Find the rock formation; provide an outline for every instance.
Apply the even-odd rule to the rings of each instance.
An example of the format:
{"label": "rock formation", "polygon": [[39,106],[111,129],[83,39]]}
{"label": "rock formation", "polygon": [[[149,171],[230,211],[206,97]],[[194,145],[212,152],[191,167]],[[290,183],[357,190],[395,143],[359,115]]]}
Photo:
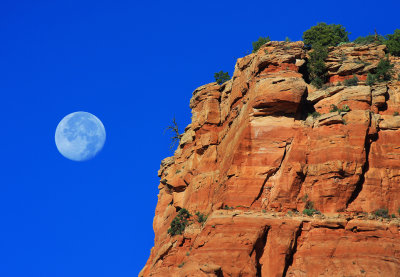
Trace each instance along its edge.
{"label": "rock formation", "polygon": [[[308,54],[302,42],[269,42],[254,53],[237,60],[232,79],[221,85],[211,83],[196,89],[190,102],[192,121],[186,128],[174,156],[163,160],[158,174],[160,178],[158,202],[154,219],[155,243],[148,260],[139,276],[400,276],[400,237],[399,233],[400,183],[400,115],[400,82],[396,80],[400,70],[400,58],[390,57],[395,66],[395,77],[392,81],[369,86],[364,83],[368,73],[375,70],[381,58],[385,57],[385,46],[372,44],[361,46],[350,43],[329,49],[327,61],[329,84],[321,90],[308,84],[307,67]],[[182,234],[173,236],[167,232],[173,219],[183,207],[193,215],[197,211],[209,216],[206,221],[198,223],[194,218]],[[357,86],[344,86],[339,84],[356,75],[360,81]],[[372,212],[384,208],[393,218],[383,218]],[[304,215],[302,211],[307,208],[313,211],[313,216]],[[331,111],[334,104],[339,110]]]}

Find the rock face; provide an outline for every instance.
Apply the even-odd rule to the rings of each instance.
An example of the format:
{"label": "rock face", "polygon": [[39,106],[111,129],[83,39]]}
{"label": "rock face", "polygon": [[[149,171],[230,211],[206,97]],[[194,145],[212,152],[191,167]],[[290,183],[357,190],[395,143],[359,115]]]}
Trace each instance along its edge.
{"label": "rock face", "polygon": [[[302,42],[269,42],[258,51],[238,60],[232,79],[221,85],[213,83],[200,87],[194,91],[190,104],[192,111],[192,123],[186,127],[174,156],[163,159],[159,173],[160,180],[158,202],[154,219],[155,243],[148,261],[139,276],[400,276],[400,222],[399,218],[400,198],[400,116],[396,115],[400,110],[400,82],[396,81],[368,86],[363,81],[385,55],[385,47],[373,45],[360,46],[349,44],[329,49],[327,62],[330,87],[318,90],[306,83],[307,77],[306,67],[307,53]],[[181,235],[170,236],[167,231],[173,219],[183,207],[193,215],[196,211],[209,216],[203,224],[193,219]],[[337,83],[357,75],[361,81],[358,86],[346,87]],[[387,209],[395,218],[386,219],[370,214],[379,209]],[[400,59],[390,58],[395,65],[395,81],[400,71]],[[311,217],[301,213],[306,208],[321,211]],[[333,105],[340,109],[331,111]]]}

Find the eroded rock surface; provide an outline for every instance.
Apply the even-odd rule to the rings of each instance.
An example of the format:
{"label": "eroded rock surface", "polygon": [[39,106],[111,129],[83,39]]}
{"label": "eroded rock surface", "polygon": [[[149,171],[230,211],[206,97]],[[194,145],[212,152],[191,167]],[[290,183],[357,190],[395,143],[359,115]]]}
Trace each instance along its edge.
{"label": "eroded rock surface", "polygon": [[[256,53],[238,59],[232,79],[221,85],[211,83],[196,89],[190,102],[192,121],[186,128],[174,156],[164,159],[158,172],[160,179],[158,201],[153,226],[155,233],[155,243],[148,261],[139,276],[400,276],[399,210],[400,206],[400,115],[400,81],[394,81],[367,86],[364,81],[368,73],[373,71],[381,58],[385,57],[385,46],[348,44],[329,49],[327,62],[330,87],[318,90],[307,83],[306,61],[307,53],[302,42],[269,42]],[[209,216],[204,224],[192,221],[182,235],[170,236],[167,231],[173,219],[183,207],[193,214],[198,211]],[[397,218],[385,219],[368,215],[378,209],[386,209]],[[357,75],[361,81],[357,86],[347,87],[337,83]],[[300,213],[311,204],[323,215],[305,216]],[[394,64],[396,80],[400,70],[400,59],[391,57]],[[340,110],[331,110],[334,105]]]}

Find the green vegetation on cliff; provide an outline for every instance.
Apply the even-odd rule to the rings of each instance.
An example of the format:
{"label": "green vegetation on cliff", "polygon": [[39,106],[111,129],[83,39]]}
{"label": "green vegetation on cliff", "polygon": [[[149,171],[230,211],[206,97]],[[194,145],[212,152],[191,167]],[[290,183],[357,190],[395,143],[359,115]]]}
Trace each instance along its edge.
{"label": "green vegetation on cliff", "polygon": [[262,45],[263,45],[270,41],[270,40],[269,36],[265,37],[258,37],[260,38],[256,41],[252,42],[253,49],[252,52],[254,53],[258,51]]}
{"label": "green vegetation on cliff", "polygon": [[336,24],[327,24],[323,22],[319,23],[303,33],[303,38],[305,45],[309,46],[313,48],[317,45],[325,47],[328,46],[336,46],[340,43],[349,41],[348,37],[348,33],[342,25]]}
{"label": "green vegetation on cliff", "polygon": [[321,88],[322,86],[326,81],[326,73],[327,69],[324,61],[327,57],[328,56],[328,52],[326,48],[320,45],[316,45],[314,49],[309,54],[309,60],[307,65],[308,69],[309,75],[310,80],[313,85],[318,88]]}

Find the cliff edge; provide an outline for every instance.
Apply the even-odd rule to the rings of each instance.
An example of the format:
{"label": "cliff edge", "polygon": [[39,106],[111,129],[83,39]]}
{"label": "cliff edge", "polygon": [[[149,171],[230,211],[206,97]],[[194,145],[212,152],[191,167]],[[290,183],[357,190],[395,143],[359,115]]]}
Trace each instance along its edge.
{"label": "cliff edge", "polygon": [[[371,44],[362,46],[351,43],[329,48],[326,63],[328,84],[323,88],[317,89],[310,85],[307,67],[309,53],[301,42],[268,42],[256,52],[237,60],[232,79],[220,85],[213,83],[196,88],[190,103],[193,121],[186,128],[174,156],[163,160],[158,174],[160,178],[158,202],[154,219],[155,243],[148,261],[139,276],[392,276],[400,276],[400,237],[399,233],[400,183],[400,107],[400,58],[388,57],[395,67],[392,81],[366,85],[367,74],[376,71],[379,61],[386,56],[386,46]],[[173,235],[168,231],[172,221],[183,208],[193,215],[182,234]],[[343,82],[357,75],[358,84],[344,87]],[[208,216],[206,220],[196,220],[195,212]]]}

